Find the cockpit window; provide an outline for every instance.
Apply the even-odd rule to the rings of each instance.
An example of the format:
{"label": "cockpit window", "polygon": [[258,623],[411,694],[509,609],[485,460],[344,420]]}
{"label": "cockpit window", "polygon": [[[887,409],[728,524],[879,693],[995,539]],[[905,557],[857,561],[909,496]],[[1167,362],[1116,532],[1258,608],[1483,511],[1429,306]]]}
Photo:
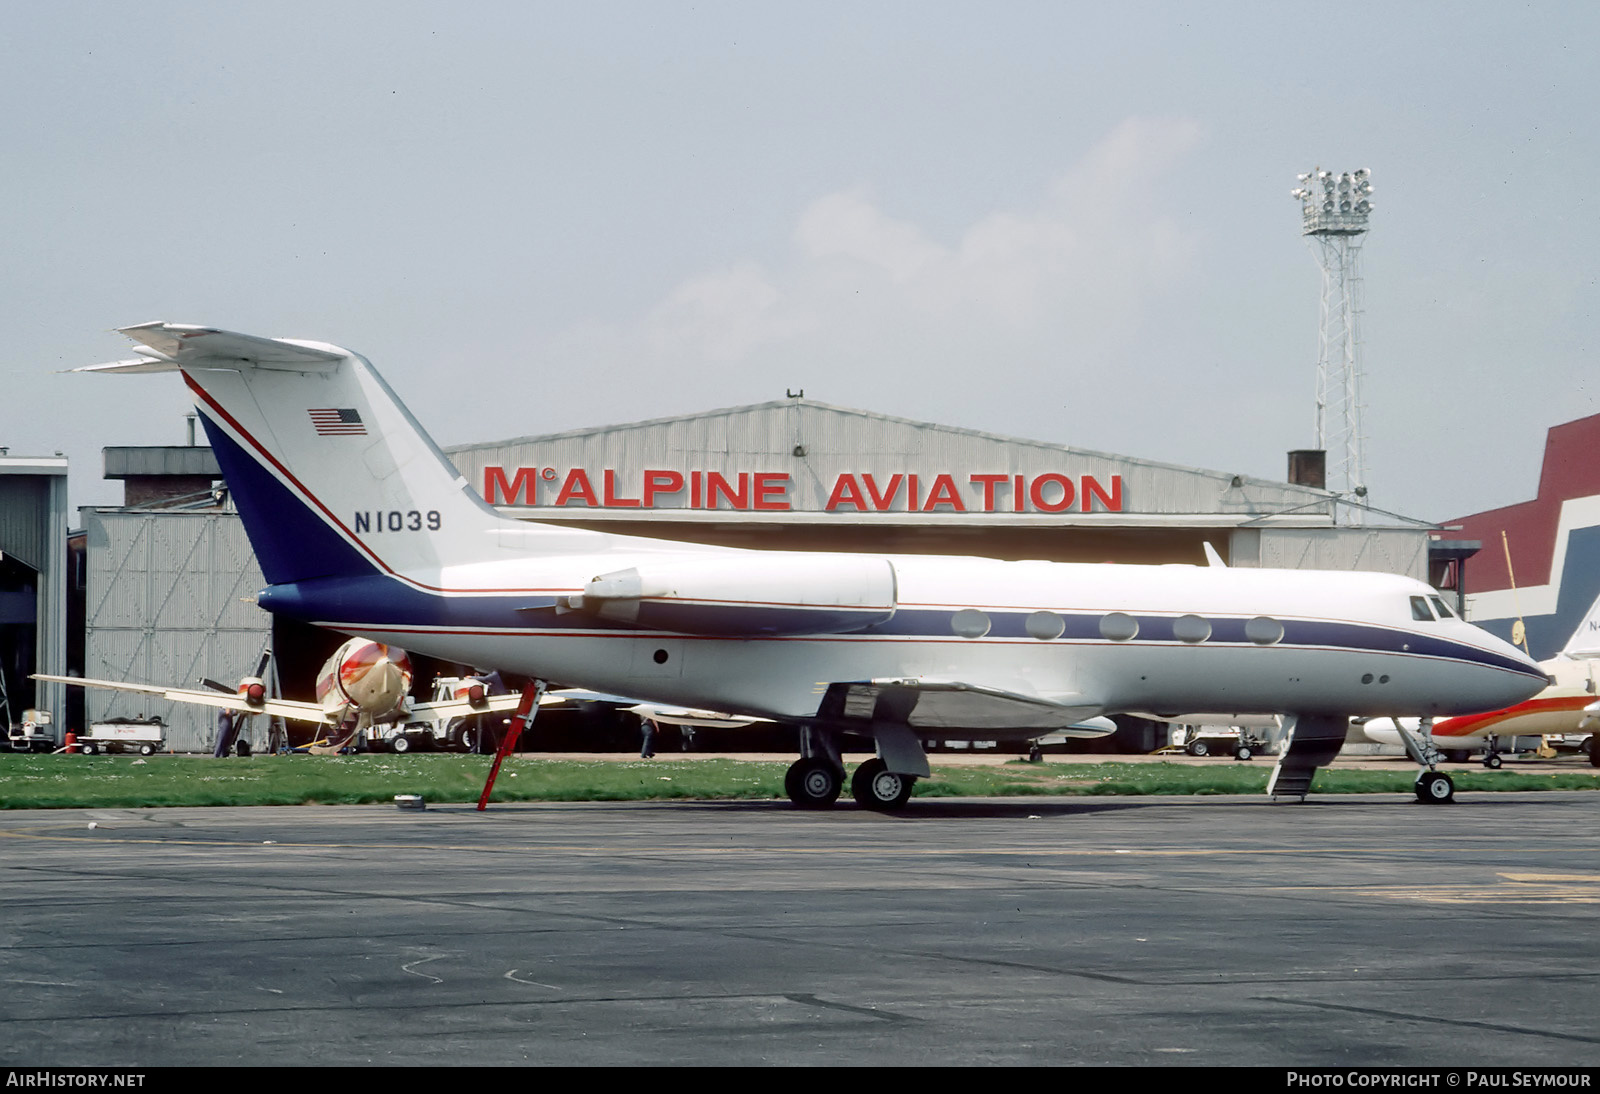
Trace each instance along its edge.
{"label": "cockpit window", "polygon": [[1454,618],[1453,614],[1442,599],[1438,597],[1431,597],[1430,600],[1440,619],[1447,619]]}
{"label": "cockpit window", "polygon": [[1434,617],[1425,597],[1419,596],[1411,596],[1410,602],[1413,619],[1420,621],[1434,621]]}

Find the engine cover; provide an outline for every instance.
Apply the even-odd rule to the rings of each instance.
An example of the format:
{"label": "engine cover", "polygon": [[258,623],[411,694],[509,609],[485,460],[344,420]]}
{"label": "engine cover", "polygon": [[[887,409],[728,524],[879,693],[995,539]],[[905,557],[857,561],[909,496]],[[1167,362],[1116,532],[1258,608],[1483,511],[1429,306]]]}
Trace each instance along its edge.
{"label": "engine cover", "polygon": [[799,636],[855,632],[892,618],[897,601],[894,566],[885,558],[776,552],[713,560],[652,564],[597,576],[587,583],[581,596],[570,601],[566,607],[646,629],[698,634]]}

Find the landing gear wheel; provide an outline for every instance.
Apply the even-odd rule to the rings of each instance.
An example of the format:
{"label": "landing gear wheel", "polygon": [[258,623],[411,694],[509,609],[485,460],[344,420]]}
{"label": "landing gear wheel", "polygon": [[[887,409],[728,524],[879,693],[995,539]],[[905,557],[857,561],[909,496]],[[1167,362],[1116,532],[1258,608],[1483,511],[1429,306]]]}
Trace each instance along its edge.
{"label": "landing gear wheel", "polygon": [[859,764],[851,780],[851,792],[856,801],[862,806],[881,811],[899,810],[909,800],[916,776],[888,772],[883,760],[875,758]]}
{"label": "landing gear wheel", "polygon": [[1499,755],[1491,753],[1485,757],[1482,762],[1484,767],[1492,770],[1501,768],[1503,761]]}
{"label": "landing gear wheel", "polygon": [[1453,782],[1447,774],[1436,772],[1425,772],[1419,776],[1415,784],[1415,792],[1419,801],[1429,804],[1444,803],[1453,801]]}
{"label": "landing gear wheel", "polygon": [[403,734],[393,737],[390,747],[395,754],[403,754],[412,750],[414,746],[410,738]]}
{"label": "landing gear wheel", "polygon": [[785,776],[785,790],[791,801],[800,808],[819,809],[830,807],[837,799],[842,789],[843,774],[825,760],[814,758],[802,758],[789,768]]}
{"label": "landing gear wheel", "polygon": [[1239,761],[1250,761],[1253,757],[1253,752],[1250,747],[1241,745],[1235,750],[1235,759]]}

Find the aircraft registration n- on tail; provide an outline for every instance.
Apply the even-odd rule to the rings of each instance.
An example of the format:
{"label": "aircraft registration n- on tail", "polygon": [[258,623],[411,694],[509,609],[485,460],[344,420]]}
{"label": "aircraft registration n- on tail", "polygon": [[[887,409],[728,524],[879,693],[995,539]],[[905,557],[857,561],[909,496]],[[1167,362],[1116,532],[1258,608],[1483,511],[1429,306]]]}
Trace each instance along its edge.
{"label": "aircraft registration n- on tail", "polygon": [[[872,739],[877,753],[848,780],[854,797],[871,808],[898,808],[929,769],[920,738],[964,733],[1027,740],[1052,732],[1104,734],[1094,717],[1118,712],[1215,710],[1284,715],[1293,728],[1268,790],[1276,797],[1303,797],[1314,770],[1338,753],[1351,716],[1444,715],[1505,706],[1537,693],[1545,676],[1521,651],[1435,608],[1435,593],[1424,583],[1396,575],[1196,567],[1010,562],[983,558],[784,552],[698,546],[506,519],[480,500],[365,358],[328,343],[249,336],[198,326],[151,322],[122,330],[141,346],[139,358],[81,371],[180,372],[186,381],[266,577],[259,605],[277,614],[448,660],[663,704],[768,719],[800,727],[801,754],[785,783],[799,806],[829,806],[846,783],[837,741],[844,732]],[[1417,792],[1424,800],[1447,800],[1453,790],[1443,773],[1424,770]]]}

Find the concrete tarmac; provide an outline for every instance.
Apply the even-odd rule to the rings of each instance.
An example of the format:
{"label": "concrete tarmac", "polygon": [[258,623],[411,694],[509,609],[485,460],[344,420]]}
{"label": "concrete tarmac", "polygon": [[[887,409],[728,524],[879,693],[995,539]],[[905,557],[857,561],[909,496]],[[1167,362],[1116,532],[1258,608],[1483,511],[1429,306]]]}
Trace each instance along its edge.
{"label": "concrete tarmac", "polygon": [[1455,805],[1422,805],[1403,795],[1323,796],[1295,806],[1250,798],[917,799],[895,817],[842,806],[814,814],[777,802],[446,806],[7,811],[0,814],[0,1063],[11,1066],[625,1064],[1553,1065],[1600,1065],[1600,972],[1588,958],[1600,899],[1600,794],[1465,793]]}

